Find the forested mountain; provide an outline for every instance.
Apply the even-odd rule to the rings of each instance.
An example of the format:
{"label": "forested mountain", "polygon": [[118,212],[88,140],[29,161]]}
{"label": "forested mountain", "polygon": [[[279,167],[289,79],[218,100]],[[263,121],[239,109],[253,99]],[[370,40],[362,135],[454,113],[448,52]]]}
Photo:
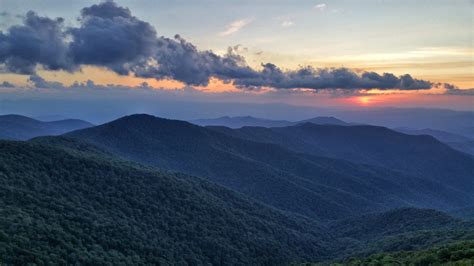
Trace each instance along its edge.
{"label": "forested mountain", "polygon": [[48,137],[26,142],[0,141],[0,205],[0,263],[5,264],[180,264],[251,264],[278,265],[291,263],[314,262],[342,259],[349,256],[361,256],[383,251],[415,250],[434,244],[442,244],[454,241],[474,239],[474,224],[455,219],[436,211],[413,209],[401,209],[383,213],[369,214],[349,220],[337,221],[328,225],[320,224],[303,217],[281,212],[250,200],[239,194],[196,177],[172,172],[164,172],[120,159],[86,143],[61,137]]}
{"label": "forested mountain", "polygon": [[221,127],[210,127],[214,130],[243,139],[268,143],[277,144],[297,152],[318,155],[322,155],[333,158],[348,160],[354,162],[380,166],[405,172],[411,175],[441,183],[454,189],[468,193],[472,196],[474,189],[474,161],[472,157],[453,149],[430,136],[423,135],[415,136],[403,134],[383,127],[373,126],[352,126],[320,125],[306,123],[297,126],[276,128],[246,127],[233,130]]}
{"label": "forested mountain", "polygon": [[[247,140],[219,132],[213,128],[204,128],[182,121],[162,119],[147,115],[133,115],[99,126],[69,133],[66,135],[98,146],[110,152],[138,162],[162,168],[201,176],[282,210],[303,214],[317,220],[324,221],[337,219],[351,215],[405,206],[411,206],[447,209],[462,207],[468,205],[473,201],[472,192],[451,188],[442,182],[377,166],[364,165],[319,156],[315,153],[302,154],[281,145]],[[295,135],[295,140],[302,141],[300,136]],[[255,128],[259,130],[267,130],[262,128]],[[419,138],[411,136],[407,138]]]}
{"label": "forested mountain", "polygon": [[474,155],[474,139],[473,139],[456,134],[439,130],[427,129],[421,129],[399,128],[395,128],[394,130],[407,134],[412,135],[429,135],[434,137],[440,141],[448,145],[454,149],[473,155]]}
{"label": "forested mountain", "polygon": [[328,231],[332,233],[336,238],[350,244],[341,250],[341,257],[360,256],[365,256],[376,253],[403,250],[407,251],[427,248],[438,245],[449,243],[453,241],[470,240],[474,239],[474,222],[456,219],[444,213],[434,210],[426,209],[402,208],[380,213],[371,213],[357,217],[339,220],[328,225]]}
{"label": "forested mountain", "polygon": [[44,122],[27,117],[18,115],[2,115],[0,118],[0,139],[11,140],[27,140],[38,136],[55,135],[59,135],[71,131],[85,128],[93,126],[93,125],[85,121],[76,119],[68,119],[56,121]]}
{"label": "forested mountain", "polygon": [[449,244],[416,251],[406,251],[390,253],[380,253],[372,255],[366,258],[351,258],[343,261],[344,265],[354,266],[371,265],[454,265],[467,266],[474,265],[474,241],[461,241]]}
{"label": "forested mountain", "polygon": [[0,212],[0,263],[22,265],[29,263],[44,264],[160,264],[164,263],[205,264],[283,264],[288,262],[312,259],[320,260],[332,252],[328,248],[337,245],[317,224],[306,219],[289,216],[248,200],[233,192],[197,178],[175,173],[161,172],[109,157],[86,145],[67,140],[56,140],[54,145],[44,145],[49,142],[36,141],[32,143],[0,141]]}

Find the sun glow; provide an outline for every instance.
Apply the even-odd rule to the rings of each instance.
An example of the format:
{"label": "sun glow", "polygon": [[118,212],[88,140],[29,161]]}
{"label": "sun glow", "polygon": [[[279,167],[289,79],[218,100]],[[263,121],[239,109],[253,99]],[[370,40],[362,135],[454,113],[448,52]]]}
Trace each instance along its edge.
{"label": "sun glow", "polygon": [[373,101],[372,97],[368,96],[360,96],[362,97],[358,97],[357,100],[358,104],[362,106],[366,106],[370,105]]}

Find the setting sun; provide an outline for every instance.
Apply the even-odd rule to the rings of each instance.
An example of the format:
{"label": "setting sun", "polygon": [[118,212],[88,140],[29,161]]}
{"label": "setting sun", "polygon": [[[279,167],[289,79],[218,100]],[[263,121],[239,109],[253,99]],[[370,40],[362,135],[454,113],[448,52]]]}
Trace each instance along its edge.
{"label": "setting sun", "polygon": [[365,96],[361,96],[363,97],[358,97],[357,100],[358,104],[363,106],[367,106],[371,104],[373,100],[373,98],[371,97]]}

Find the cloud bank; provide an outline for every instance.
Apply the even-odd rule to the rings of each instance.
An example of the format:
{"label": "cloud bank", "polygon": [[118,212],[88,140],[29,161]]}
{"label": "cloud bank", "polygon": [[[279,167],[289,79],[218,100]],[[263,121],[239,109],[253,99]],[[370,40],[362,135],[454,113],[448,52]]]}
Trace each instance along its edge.
{"label": "cloud bank", "polygon": [[[49,70],[62,70],[73,72],[85,65],[102,67],[123,75],[133,74],[138,77],[177,80],[193,86],[206,86],[211,78],[217,78],[227,82],[232,82],[239,88],[253,89],[264,87],[279,89],[297,89],[301,88],[317,90],[324,89],[363,90],[377,89],[388,90],[417,90],[430,89],[434,84],[429,81],[416,79],[408,74],[397,76],[389,73],[379,74],[372,72],[358,73],[346,68],[314,68],[309,66],[294,70],[284,70],[271,63],[262,64],[261,70],[252,69],[245,60],[230,47],[227,54],[221,56],[209,51],[199,51],[196,46],[177,35],[172,38],[160,37],[152,25],[134,16],[128,8],[118,6],[113,0],[102,3],[83,8],[80,13],[79,27],[66,27],[62,18],[53,19],[40,16],[32,11],[27,13],[22,25],[14,25],[4,32],[0,32],[0,62],[3,72],[8,72],[31,75],[35,79],[35,70],[39,66]],[[29,80],[40,85],[42,80]],[[237,29],[240,24],[231,29]]]}

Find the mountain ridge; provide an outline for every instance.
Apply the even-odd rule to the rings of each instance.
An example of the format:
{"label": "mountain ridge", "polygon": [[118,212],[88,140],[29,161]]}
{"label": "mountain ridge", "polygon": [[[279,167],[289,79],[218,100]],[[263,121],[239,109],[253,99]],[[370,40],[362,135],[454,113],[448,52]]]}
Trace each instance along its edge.
{"label": "mountain ridge", "polygon": [[143,114],[124,117],[97,127],[72,132],[64,135],[93,144],[131,160],[161,168],[201,176],[249,196],[257,200],[286,211],[296,212],[317,219],[336,219],[342,216],[375,209],[399,207],[414,204],[421,207],[439,207],[445,209],[468,205],[470,196],[464,192],[444,188],[444,184],[378,167],[366,166],[321,156],[317,154],[302,154],[275,144],[241,139],[212,129],[191,124],[187,122],[160,118]]}
{"label": "mountain ridge", "polygon": [[35,137],[51,135],[60,135],[70,131],[86,128],[94,125],[86,121],[77,119],[66,119],[55,121],[51,121],[45,122],[21,115],[12,114],[8,115],[0,115],[0,139],[13,140],[27,140]]}

